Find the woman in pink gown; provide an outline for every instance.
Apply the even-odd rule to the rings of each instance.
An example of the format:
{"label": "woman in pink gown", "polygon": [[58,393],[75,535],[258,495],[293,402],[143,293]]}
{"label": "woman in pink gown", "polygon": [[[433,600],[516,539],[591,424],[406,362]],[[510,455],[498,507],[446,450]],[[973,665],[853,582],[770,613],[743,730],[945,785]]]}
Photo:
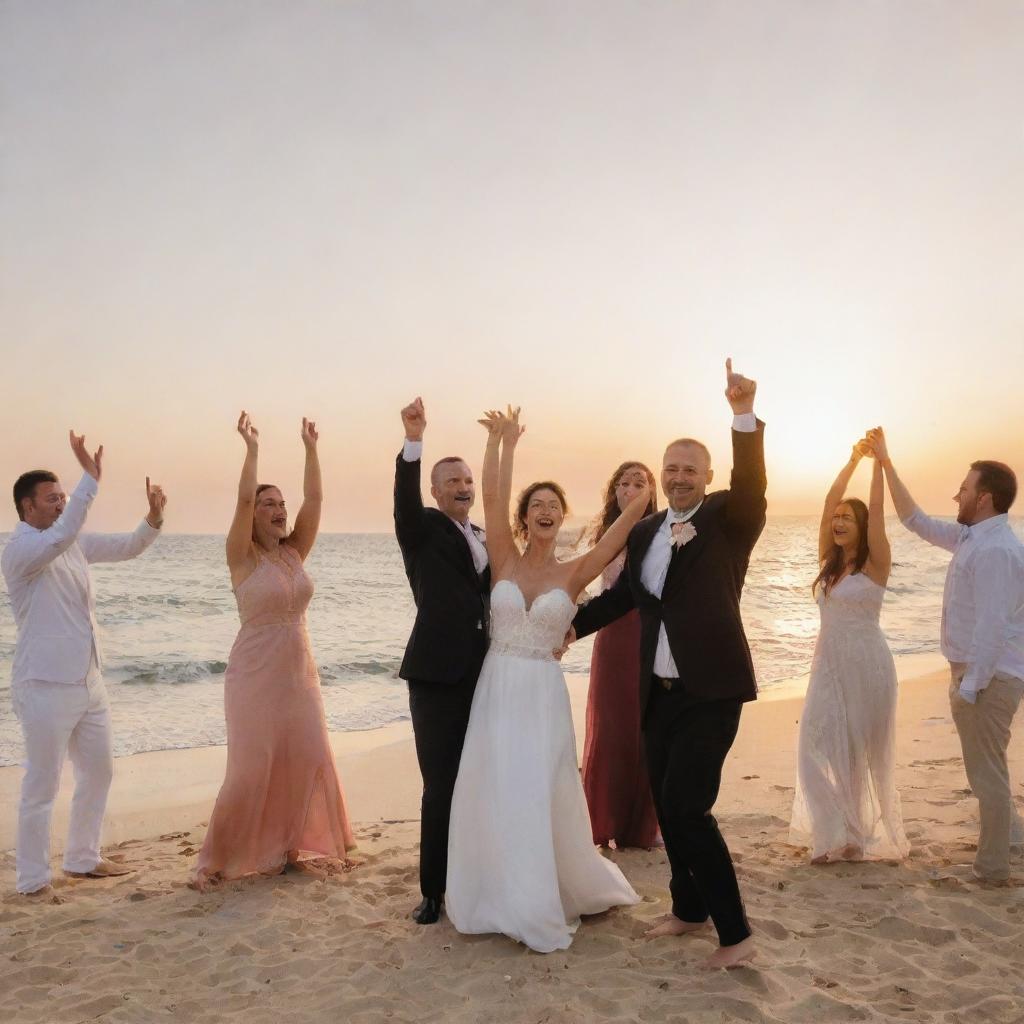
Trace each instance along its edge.
{"label": "woman in pink gown", "polygon": [[319,679],[306,628],[305,612],[313,593],[313,582],[302,567],[318,533],[322,496],[315,424],[303,419],[302,436],[306,453],[303,504],[289,533],[284,499],[277,487],[257,484],[258,433],[243,411],[237,427],[247,446],[235,515],[226,543],[227,559],[242,625],[230,654],[225,679],[225,707],[228,749],[227,770],[196,866],[195,884],[202,888],[213,882],[256,873],[277,874],[288,865],[315,856],[342,862],[354,844],[325,723]]}
{"label": "woman in pink gown", "polygon": [[[643,750],[639,714],[640,630],[639,612],[634,610],[598,632],[592,654],[582,769],[583,785],[589,807],[594,843],[603,846],[651,848],[656,843],[657,821]],[[655,482],[651,471],[640,462],[626,462],[617,469],[607,484],[603,509],[586,536],[587,544],[596,544],[643,485],[649,486],[651,497],[645,516],[657,510]],[[601,590],[611,587],[622,570],[625,557],[624,550],[606,567],[601,578]]]}

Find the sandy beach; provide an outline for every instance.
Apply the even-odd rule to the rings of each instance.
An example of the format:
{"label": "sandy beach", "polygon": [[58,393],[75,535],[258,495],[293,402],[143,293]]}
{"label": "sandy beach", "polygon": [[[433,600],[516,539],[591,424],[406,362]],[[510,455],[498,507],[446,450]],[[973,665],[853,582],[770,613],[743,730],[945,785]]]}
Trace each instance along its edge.
{"label": "sandy beach", "polygon": [[[644,900],[640,905],[585,920],[568,952],[538,955],[501,936],[462,937],[446,922],[422,929],[407,917],[417,898],[416,853],[419,779],[408,724],[332,737],[359,843],[356,869],[326,878],[303,873],[239,881],[202,895],[185,886],[223,770],[224,748],[142,754],[118,759],[107,824],[108,851],[138,869],[132,876],[96,882],[58,877],[50,897],[30,900],[13,893],[13,832],[20,768],[0,769],[0,1020],[13,1024],[101,1021],[385,1022],[804,1021],[1018,1022],[1024,1019],[1024,887],[985,887],[972,880],[970,869],[977,829],[976,804],[967,789],[941,671],[922,672],[902,662],[898,722],[898,780],[913,851],[907,863],[808,866],[806,852],[787,844],[800,698],[765,700],[747,706],[736,744],[727,762],[718,814],[734,856],[760,951],[756,965],[731,972],[703,973],[696,967],[712,948],[711,934],[644,942],[647,924],[668,909],[666,860],[662,850],[612,853]],[[587,679],[573,676],[569,681],[580,743]],[[1018,740],[1011,748],[1016,799],[1024,806],[1024,760]],[[71,779],[67,776],[55,817],[54,856],[61,846]]]}

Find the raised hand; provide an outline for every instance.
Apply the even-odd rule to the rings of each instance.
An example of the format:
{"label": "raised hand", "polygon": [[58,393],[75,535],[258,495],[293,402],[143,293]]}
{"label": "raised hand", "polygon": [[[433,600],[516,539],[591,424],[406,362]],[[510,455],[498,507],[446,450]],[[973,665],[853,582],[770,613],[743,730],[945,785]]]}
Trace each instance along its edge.
{"label": "raised hand", "polygon": [[866,439],[873,452],[874,457],[880,461],[884,461],[889,459],[886,439],[882,427],[878,426],[869,430],[867,433]]}
{"label": "raised hand", "polygon": [[237,430],[242,437],[249,451],[254,452],[258,450],[258,440],[259,436],[257,428],[252,424],[248,414],[243,409],[237,422]]}
{"label": "raised hand", "polygon": [[164,512],[167,502],[166,496],[160,485],[151,485],[150,477],[146,476],[146,493],[149,509],[146,519],[150,526],[158,529],[162,525]]}
{"label": "raised hand", "polygon": [[477,422],[483,425],[488,432],[492,441],[497,441],[501,439],[505,418],[501,412],[494,410],[487,410]]}
{"label": "raised hand", "polygon": [[319,434],[316,428],[315,422],[304,417],[302,418],[301,438],[307,450],[315,449],[319,438]]}
{"label": "raised hand", "polygon": [[426,425],[425,412],[422,399],[418,395],[412,402],[401,410],[401,416],[405,432],[406,439],[410,441],[421,441]]}
{"label": "raised hand", "polygon": [[504,445],[513,448],[526,429],[524,425],[520,425],[519,418],[521,407],[517,406],[514,410],[509,404],[502,426],[502,437]]}
{"label": "raised hand", "polygon": [[727,377],[727,385],[725,391],[725,395],[735,415],[752,412],[757,385],[755,381],[733,371],[731,358],[727,358],[725,365]]}
{"label": "raised hand", "polygon": [[858,461],[865,457],[874,458],[874,452],[867,436],[865,436],[854,445],[851,452],[851,461]]}
{"label": "raised hand", "polygon": [[77,460],[84,471],[98,481],[101,476],[101,466],[103,451],[102,445],[90,456],[85,446],[85,435],[76,435],[72,429],[69,433],[70,445]]}

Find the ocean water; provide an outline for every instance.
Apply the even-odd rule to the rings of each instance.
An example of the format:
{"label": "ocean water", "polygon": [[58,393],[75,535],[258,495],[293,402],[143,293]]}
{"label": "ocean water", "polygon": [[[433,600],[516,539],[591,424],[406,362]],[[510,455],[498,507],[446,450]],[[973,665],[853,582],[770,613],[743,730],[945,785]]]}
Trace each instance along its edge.
{"label": "ocean water", "polygon": [[[239,624],[219,536],[167,535],[136,561],[92,567],[106,664],[104,672],[111,698],[117,754],[224,744],[223,672]],[[408,718],[406,688],[396,676],[415,611],[396,542],[391,534],[339,535],[321,535],[307,565],[318,588],[307,617],[320,672],[328,726],[333,730],[364,730]],[[755,549],[744,594],[743,611],[761,690],[767,694],[808,671],[819,615],[808,590],[816,572],[816,517],[772,517]],[[881,623],[896,656],[936,651],[947,554],[920,541],[893,521],[889,526],[895,560]],[[22,737],[9,700],[10,669],[16,634],[8,602],[0,601],[0,765],[19,763]],[[587,673],[593,639],[575,644],[562,662],[566,672]]]}

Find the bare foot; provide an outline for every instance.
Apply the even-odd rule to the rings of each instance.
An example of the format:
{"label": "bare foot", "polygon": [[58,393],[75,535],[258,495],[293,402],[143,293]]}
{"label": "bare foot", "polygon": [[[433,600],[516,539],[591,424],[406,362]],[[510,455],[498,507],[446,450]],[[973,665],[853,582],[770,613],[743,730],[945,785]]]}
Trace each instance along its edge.
{"label": "bare foot", "polygon": [[662,917],[657,924],[645,933],[645,939],[651,939],[664,936],[677,936],[703,930],[708,927],[708,922],[684,922],[673,914],[667,914]]}
{"label": "bare foot", "polygon": [[708,970],[737,968],[749,963],[755,958],[756,949],[752,935],[732,946],[721,946],[703,963],[702,968]]}
{"label": "bare foot", "polygon": [[86,872],[79,872],[65,871],[64,873],[70,877],[81,878],[102,878],[126,875],[132,873],[134,869],[128,866],[102,857],[94,868]]}
{"label": "bare foot", "polygon": [[827,852],[811,859],[810,863],[813,865],[821,865],[829,863],[829,855]]}
{"label": "bare foot", "polygon": [[839,859],[850,861],[859,861],[863,860],[863,850],[859,845],[853,844],[847,844],[840,853]]}

